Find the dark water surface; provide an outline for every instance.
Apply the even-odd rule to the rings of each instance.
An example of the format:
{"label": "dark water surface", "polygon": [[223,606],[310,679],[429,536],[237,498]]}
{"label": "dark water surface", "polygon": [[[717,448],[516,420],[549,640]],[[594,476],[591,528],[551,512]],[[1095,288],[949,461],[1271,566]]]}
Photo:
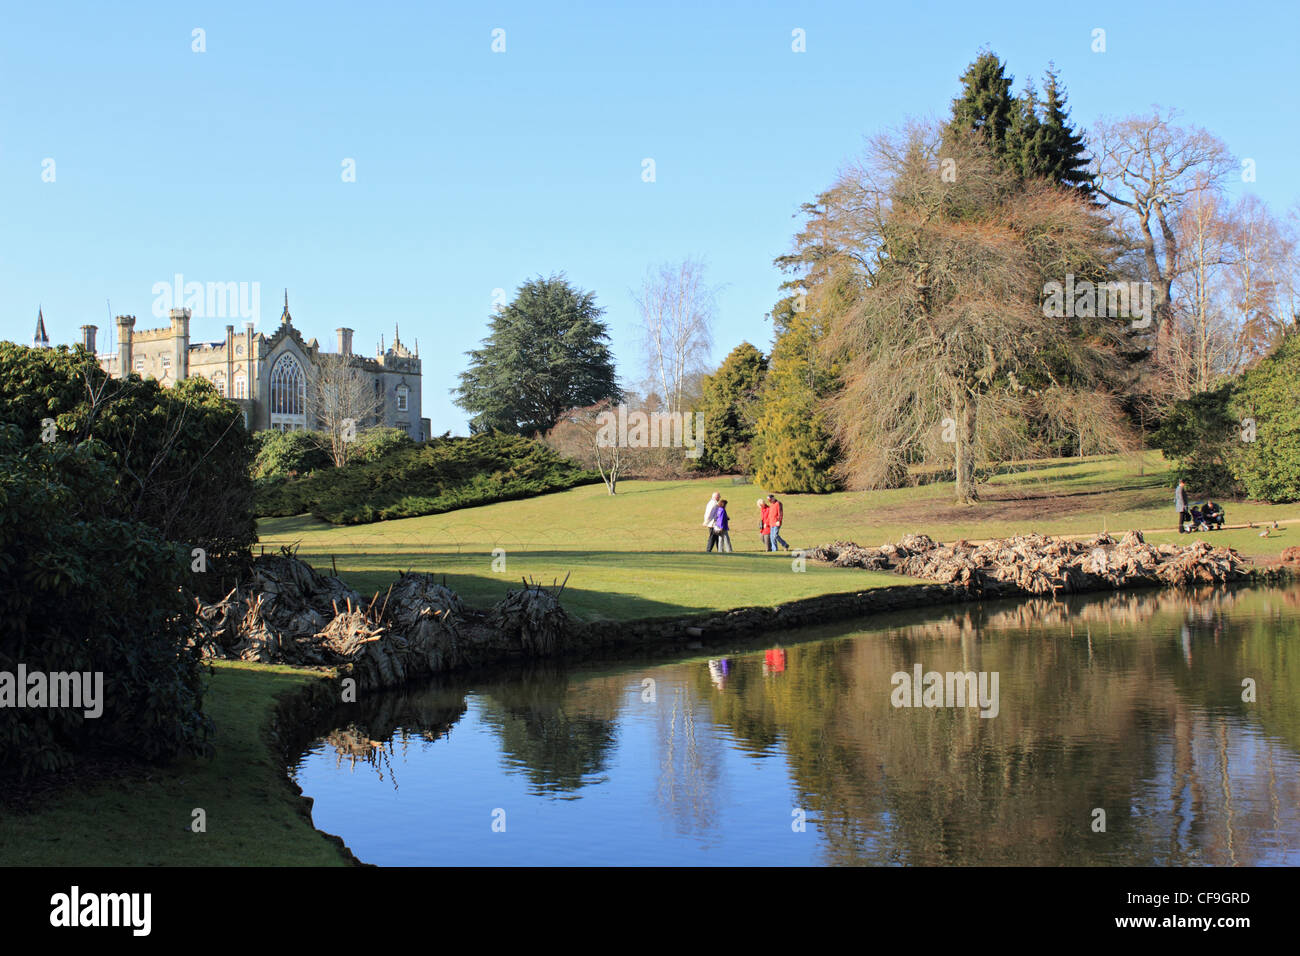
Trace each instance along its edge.
{"label": "dark water surface", "polygon": [[[293,769],[293,777],[314,800],[315,825],[339,836],[366,862],[388,865],[766,865],[770,864],[1297,865],[1300,857],[1300,589],[1240,589],[1197,593],[1137,592],[1092,599],[992,604],[874,617],[869,628],[803,629],[693,660],[540,670],[375,695],[341,711]],[[984,674],[988,692],[997,673],[997,708],[893,706],[902,693],[892,675],[913,675],[918,662],[924,671]]]}

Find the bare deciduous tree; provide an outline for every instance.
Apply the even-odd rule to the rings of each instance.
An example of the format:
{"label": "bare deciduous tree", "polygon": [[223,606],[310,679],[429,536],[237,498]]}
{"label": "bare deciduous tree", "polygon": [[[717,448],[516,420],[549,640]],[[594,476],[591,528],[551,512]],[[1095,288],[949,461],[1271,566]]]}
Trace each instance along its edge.
{"label": "bare deciduous tree", "polygon": [[1234,241],[1237,253],[1229,269],[1233,301],[1241,317],[1240,350],[1246,364],[1256,361],[1274,348],[1284,333],[1296,323],[1300,305],[1300,264],[1295,224],[1296,207],[1290,221],[1275,218],[1265,204],[1254,195],[1245,195],[1234,208]]}
{"label": "bare deciduous tree", "polygon": [[377,423],[384,407],[384,396],[375,388],[374,379],[363,371],[351,356],[321,353],[307,388],[309,421],[314,421],[322,431],[335,466],[340,468],[347,463],[359,429]]}
{"label": "bare deciduous tree", "polygon": [[1163,332],[1172,314],[1172,286],[1176,278],[1181,246],[1174,218],[1187,197],[1219,186],[1233,167],[1233,159],[1224,143],[1200,127],[1175,125],[1176,112],[1153,107],[1151,114],[1098,123],[1091,134],[1098,194],[1127,213],[1124,217],[1136,232],[1136,240],[1152,289],[1157,335]]}
{"label": "bare deciduous tree", "polygon": [[1273,349],[1294,320],[1293,306],[1296,286],[1295,242],[1262,202],[1249,194],[1230,206],[1217,187],[1210,185],[1187,194],[1171,222],[1179,241],[1173,274],[1170,320],[1157,339],[1145,372],[1150,393],[1152,408],[1159,412],[1175,401],[1215,387],[1225,377],[1236,375]]}
{"label": "bare deciduous tree", "polygon": [[666,263],[648,271],[636,299],[641,318],[649,384],[658,391],[671,413],[682,411],[690,380],[704,372],[712,342],[712,325],[716,308],[717,290],[706,283],[704,262],[688,257],[679,263]]}
{"label": "bare deciduous tree", "polygon": [[1227,295],[1228,267],[1235,262],[1234,222],[1219,191],[1207,183],[1186,195],[1173,220],[1174,232],[1181,238],[1173,271],[1172,296],[1174,331],[1162,338],[1159,357],[1176,370],[1178,397],[1210,389],[1218,376],[1238,371],[1240,366],[1234,309]]}
{"label": "bare deciduous tree", "polygon": [[608,436],[607,420],[617,409],[610,401],[605,400],[586,407],[571,409],[562,414],[556,424],[543,438],[544,442],[557,452],[599,472],[610,496],[616,494],[617,482],[624,472],[628,450],[617,441],[611,442],[604,440]]}

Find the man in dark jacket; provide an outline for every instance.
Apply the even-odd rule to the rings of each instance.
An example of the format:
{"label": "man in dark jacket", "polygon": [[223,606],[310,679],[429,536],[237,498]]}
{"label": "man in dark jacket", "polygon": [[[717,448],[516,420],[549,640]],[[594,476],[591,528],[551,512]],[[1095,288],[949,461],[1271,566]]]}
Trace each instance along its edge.
{"label": "man in dark jacket", "polygon": [[1176,487],[1175,494],[1175,506],[1178,513],[1178,531],[1180,534],[1184,533],[1184,524],[1188,519],[1188,511],[1186,494],[1184,481],[1180,478]]}

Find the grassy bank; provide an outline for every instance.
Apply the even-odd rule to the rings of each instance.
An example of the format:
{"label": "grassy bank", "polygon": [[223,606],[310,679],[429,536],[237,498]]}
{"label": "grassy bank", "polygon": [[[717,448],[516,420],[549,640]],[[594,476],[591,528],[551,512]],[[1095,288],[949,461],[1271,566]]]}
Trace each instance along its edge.
{"label": "grassy bank", "polygon": [[[471,604],[488,606],[527,575],[549,582],[570,575],[563,604],[580,617],[624,620],[777,603],[817,595],[899,583],[899,576],[809,565],[805,573],[793,573],[790,557],[759,553],[756,500],[764,489],[727,480],[627,481],[612,498],[602,486],[588,486],[536,498],[364,526],[336,527],[306,516],[259,521],[261,542],[269,548],[298,544],[302,556],[325,569],[333,567],[363,593],[386,587],[396,573],[411,568],[436,571]],[[783,535],[796,549],[845,538],[873,546],[919,531],[943,541],[997,537],[1018,533],[1085,534],[1141,528],[1154,543],[1184,541],[1173,530],[1173,474],[1156,452],[1137,457],[1112,456],[1044,462],[1006,470],[980,489],[984,500],[974,505],[955,505],[949,483],[871,492],[784,496],[786,519]],[[1256,529],[1230,530],[1204,536],[1257,559],[1276,557],[1285,546],[1300,543],[1300,524],[1283,526],[1263,540]],[[704,555],[703,508],[713,489],[730,499],[736,555]],[[1300,521],[1300,507],[1226,502],[1229,523]],[[494,548],[504,549],[505,570],[493,571]]]}
{"label": "grassy bank", "polygon": [[[210,759],[188,759],[164,768],[133,770],[124,775],[62,789],[35,801],[40,810],[20,813],[7,808],[0,815],[0,864],[55,866],[144,865],[290,865],[341,866],[346,863],[336,846],[323,837],[300,812],[301,801],[289,789],[281,764],[265,738],[278,697],[321,679],[317,674],[284,667],[217,662],[204,707],[216,724],[215,755]],[[192,811],[199,807],[206,812],[206,833],[191,832]]]}

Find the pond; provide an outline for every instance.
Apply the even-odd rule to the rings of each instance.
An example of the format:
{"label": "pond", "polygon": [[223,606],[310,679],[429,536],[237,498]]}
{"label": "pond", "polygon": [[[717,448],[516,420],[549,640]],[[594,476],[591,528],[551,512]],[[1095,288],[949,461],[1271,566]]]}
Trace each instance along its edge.
{"label": "pond", "polygon": [[1198,592],[1147,591],[1056,601],[1001,602],[876,616],[864,625],[773,633],[757,644],[703,650],[699,659],[538,668],[380,693],[338,711],[291,771],[314,805],[315,826],[341,837],[361,860],[384,865],[1300,865],[1300,588],[1243,588]]}

